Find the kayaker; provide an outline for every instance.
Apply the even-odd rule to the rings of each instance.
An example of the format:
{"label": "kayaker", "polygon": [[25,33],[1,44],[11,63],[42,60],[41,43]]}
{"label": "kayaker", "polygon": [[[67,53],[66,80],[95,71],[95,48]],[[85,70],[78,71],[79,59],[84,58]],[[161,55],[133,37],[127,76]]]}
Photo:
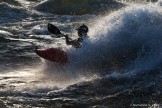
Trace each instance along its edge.
{"label": "kayaker", "polygon": [[89,30],[87,26],[83,24],[84,25],[82,25],[77,29],[76,29],[78,33],[78,38],[73,40],[72,39],[68,37],[68,35],[65,36],[66,42],[67,45],[71,45],[76,48],[78,48],[82,47],[83,41],[87,40],[85,39],[88,38],[87,34]]}

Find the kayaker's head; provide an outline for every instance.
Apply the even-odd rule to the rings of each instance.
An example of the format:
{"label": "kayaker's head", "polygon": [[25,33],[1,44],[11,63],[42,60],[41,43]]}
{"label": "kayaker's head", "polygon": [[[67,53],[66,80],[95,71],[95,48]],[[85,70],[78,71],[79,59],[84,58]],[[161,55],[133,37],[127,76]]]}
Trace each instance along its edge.
{"label": "kayaker's head", "polygon": [[87,26],[83,24],[84,25],[82,25],[77,29],[75,30],[78,30],[78,36],[82,37],[83,36],[87,36],[87,34],[89,30]]}

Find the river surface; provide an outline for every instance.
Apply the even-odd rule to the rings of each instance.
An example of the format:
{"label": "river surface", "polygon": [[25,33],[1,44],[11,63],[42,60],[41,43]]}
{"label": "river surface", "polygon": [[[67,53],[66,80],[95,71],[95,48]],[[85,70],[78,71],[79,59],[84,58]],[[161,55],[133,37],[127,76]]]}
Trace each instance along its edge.
{"label": "river surface", "polygon": [[[0,108],[83,108],[124,108],[143,107],[147,108],[162,107],[162,45],[162,0],[157,1],[153,0],[152,1],[144,0],[139,2],[139,0],[121,0],[119,1],[107,0],[47,0],[0,0]],[[79,50],[65,44],[65,37],[57,38],[47,30],[47,23],[51,23],[55,25],[60,29],[62,33],[67,34],[74,39],[78,38],[76,28],[85,23],[89,28],[89,41]],[[66,51],[68,55],[69,61],[67,64],[62,65],[50,62],[39,57],[34,52],[34,47],[43,48],[60,48]]]}

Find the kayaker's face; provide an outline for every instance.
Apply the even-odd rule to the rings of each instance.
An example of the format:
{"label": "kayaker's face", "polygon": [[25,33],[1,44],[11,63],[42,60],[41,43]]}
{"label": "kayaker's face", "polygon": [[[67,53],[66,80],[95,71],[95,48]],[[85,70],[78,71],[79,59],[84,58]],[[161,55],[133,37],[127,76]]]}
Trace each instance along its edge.
{"label": "kayaker's face", "polygon": [[78,36],[83,37],[83,36],[87,36],[87,32],[83,32],[82,30],[78,30]]}

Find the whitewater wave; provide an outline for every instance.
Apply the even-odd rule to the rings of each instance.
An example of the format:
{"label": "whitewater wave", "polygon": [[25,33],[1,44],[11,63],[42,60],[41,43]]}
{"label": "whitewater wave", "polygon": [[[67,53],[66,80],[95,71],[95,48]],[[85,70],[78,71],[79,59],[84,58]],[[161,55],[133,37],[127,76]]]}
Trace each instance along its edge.
{"label": "whitewater wave", "polygon": [[[88,74],[98,71],[100,74],[104,73],[109,74],[114,72],[127,73],[131,73],[133,70],[136,73],[143,71],[148,71],[152,69],[157,67],[161,63],[162,57],[161,53],[162,49],[160,46],[162,45],[161,40],[162,42],[162,33],[161,29],[162,25],[162,18],[161,9],[149,4],[144,6],[145,5],[138,6],[134,5],[112,13],[102,18],[97,20],[97,22],[92,26],[94,27],[90,27],[90,31],[89,36],[90,36],[90,40],[87,45],[78,50],[71,48],[67,50],[69,57],[70,62],[66,68],[62,70],[64,75],[68,69],[72,74],[81,74],[88,71]],[[60,71],[55,71],[58,73]]]}
{"label": "whitewater wave", "polygon": [[[148,63],[155,64],[155,61],[161,61],[161,50],[162,52],[161,45],[162,38],[161,34],[162,32],[160,28],[162,27],[162,18],[161,9],[150,5],[140,6],[133,5],[135,6],[130,6],[122,10],[113,13],[105,17],[100,19],[96,24],[98,26],[94,26],[91,30],[90,36],[93,36],[92,39],[94,43],[91,47],[90,49],[96,49],[101,55],[97,58],[102,61],[107,61],[114,62],[119,66],[123,64],[125,65],[138,64],[137,69],[140,66]],[[101,57],[104,55],[107,55],[102,59]],[[91,57],[92,57],[96,54],[92,54]],[[84,53],[87,49],[85,47]],[[141,62],[139,61],[143,61],[143,63]],[[152,62],[149,61],[152,60]],[[111,67],[109,64],[108,65]]]}

